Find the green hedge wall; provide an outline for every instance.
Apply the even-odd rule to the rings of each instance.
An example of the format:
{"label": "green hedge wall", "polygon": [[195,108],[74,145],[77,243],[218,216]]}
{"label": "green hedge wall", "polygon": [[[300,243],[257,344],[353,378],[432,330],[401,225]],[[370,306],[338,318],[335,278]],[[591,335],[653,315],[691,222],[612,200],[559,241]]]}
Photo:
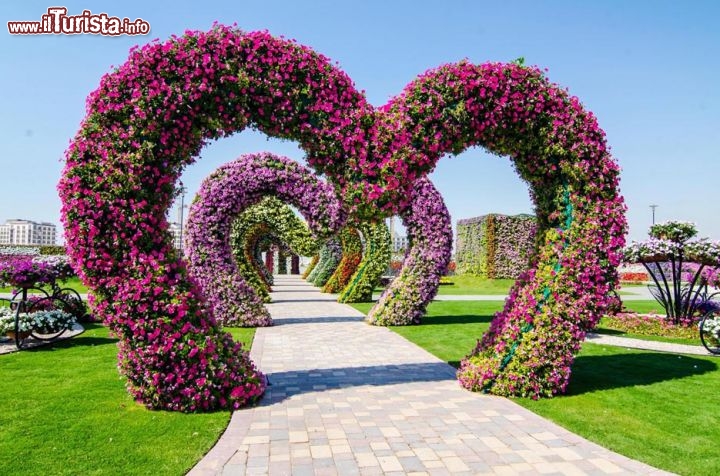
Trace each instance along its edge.
{"label": "green hedge wall", "polygon": [[537,227],[537,219],[533,216],[524,214],[513,216],[498,214],[486,215],[457,221],[456,262],[456,274],[468,274],[491,278],[516,279],[529,265],[535,252],[535,239]]}

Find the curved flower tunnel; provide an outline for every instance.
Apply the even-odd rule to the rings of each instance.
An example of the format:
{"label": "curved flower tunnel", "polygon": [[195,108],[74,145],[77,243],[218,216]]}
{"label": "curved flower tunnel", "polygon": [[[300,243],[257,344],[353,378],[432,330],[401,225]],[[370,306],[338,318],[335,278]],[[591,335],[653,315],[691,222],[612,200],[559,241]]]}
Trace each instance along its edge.
{"label": "curved flower tunnel", "polygon": [[[267,269],[257,256],[262,239],[268,235],[273,236],[277,242],[284,243],[292,253],[304,256],[311,256],[317,253],[319,245],[304,221],[295,214],[290,207],[274,196],[267,196],[258,203],[248,208],[233,221],[230,236],[232,252],[239,273],[252,287],[257,295],[262,298],[264,302],[269,302],[269,295],[270,287],[265,276]],[[263,225],[265,228],[255,228]]]}
{"label": "curved flower tunnel", "polygon": [[[216,324],[212,301],[207,303],[172,246],[166,217],[181,170],[195,160],[205,142],[253,127],[268,135],[297,141],[306,153],[309,164],[335,184],[347,208],[359,219],[375,219],[407,210],[416,181],[431,171],[441,156],[477,146],[510,158],[520,177],[529,184],[539,222],[539,240],[533,268],[514,286],[511,297],[472,356],[464,361],[458,376],[465,387],[500,394],[543,396],[563,391],[570,376],[570,366],[586,332],[607,309],[609,292],[615,287],[626,225],[623,200],[618,191],[619,171],[594,116],[583,108],[579,100],[548,80],[540,70],[516,64],[463,62],[445,65],[419,76],[385,106],[373,109],[347,76],[324,57],[296,43],[261,32],[248,33],[218,25],[208,32],[191,32],[132,51],[127,62],[102,78],[100,87],[87,98],[87,115],[66,153],[66,162],[59,188],[68,251],[76,269],[95,296],[94,312],[108,323],[120,339],[119,367],[133,395],[150,407],[190,411],[243,405],[263,392],[262,377]],[[250,187],[264,176],[249,174]]]}
{"label": "curved flower tunnel", "polygon": [[367,321],[376,325],[397,325],[420,324],[428,305],[436,295],[440,280],[450,262],[452,249],[452,233],[450,216],[441,195],[427,178],[417,180],[411,193],[411,201],[409,206],[401,212],[400,216],[406,228],[411,245],[405,257],[400,272],[384,292],[368,314]]}
{"label": "curved flower tunnel", "polygon": [[316,178],[310,170],[289,159],[267,153],[246,155],[220,167],[204,180],[189,212],[186,239],[187,258],[191,275],[197,279],[217,319],[224,323],[245,326],[262,326],[271,325],[272,321],[260,298],[239,272],[232,251],[230,240],[232,223],[246,210],[266,196],[270,195],[295,206],[308,221],[309,228],[320,237],[334,234],[345,222],[345,215],[332,187]]}

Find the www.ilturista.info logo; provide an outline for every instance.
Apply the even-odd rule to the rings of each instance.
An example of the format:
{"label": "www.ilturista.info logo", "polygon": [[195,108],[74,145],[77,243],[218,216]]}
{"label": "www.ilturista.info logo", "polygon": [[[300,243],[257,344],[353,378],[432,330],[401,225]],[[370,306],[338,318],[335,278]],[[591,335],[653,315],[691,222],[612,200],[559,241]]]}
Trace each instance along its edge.
{"label": "www.ilturista.info logo", "polygon": [[85,10],[79,15],[67,15],[67,7],[51,7],[47,9],[47,14],[43,14],[40,21],[11,21],[7,22],[9,34],[31,35],[46,34],[93,34],[114,36],[125,35],[147,35],[150,31],[150,24],[139,18],[133,21],[126,18],[110,17],[106,13],[94,14],[89,10]]}

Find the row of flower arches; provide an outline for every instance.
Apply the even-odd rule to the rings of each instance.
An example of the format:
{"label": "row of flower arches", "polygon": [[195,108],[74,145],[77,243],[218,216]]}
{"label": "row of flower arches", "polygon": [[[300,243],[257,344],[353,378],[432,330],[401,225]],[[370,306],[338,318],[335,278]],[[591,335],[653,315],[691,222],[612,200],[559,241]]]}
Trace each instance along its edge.
{"label": "row of flower arches", "polygon": [[[624,203],[618,191],[619,168],[607,150],[603,131],[575,97],[548,81],[540,70],[516,64],[459,62],[425,72],[381,108],[372,107],[344,73],[323,56],[293,42],[262,32],[246,32],[219,25],[208,32],[191,32],[132,51],[127,62],[102,78],[99,88],[87,98],[87,114],[69,148],[59,190],[63,203],[62,215],[70,257],[85,283],[94,291],[94,312],[105,320],[120,339],[119,368],[127,378],[130,393],[150,407],[187,411],[240,407],[262,394],[266,382],[237,344],[218,326],[217,317],[224,307],[261,306],[263,302],[239,301],[228,295],[207,299],[171,246],[166,217],[182,168],[193,162],[206,142],[253,127],[270,136],[298,141],[314,171],[329,178],[320,195],[332,202],[332,212],[314,220],[329,230],[338,230],[346,210],[352,219],[372,221],[394,213],[404,216],[417,241],[428,240],[410,260],[423,273],[435,273],[425,265],[435,259],[439,268],[445,258],[426,232],[445,240],[445,224],[432,213],[432,185],[423,178],[443,155],[479,145],[491,152],[510,157],[519,175],[528,183],[540,223],[535,264],[513,287],[510,298],[470,357],[463,362],[458,377],[464,387],[500,394],[550,396],[566,389],[571,364],[587,329],[602,316],[617,280],[615,267],[620,261],[625,232]],[[227,243],[216,242],[188,261],[214,259],[215,275],[200,276],[199,280],[237,279],[229,270]],[[266,177],[240,161],[220,169],[243,178],[249,194],[260,194]],[[399,301],[384,296],[370,317],[378,324],[393,323]],[[252,157],[279,174],[293,175],[292,165],[260,154]],[[290,198],[298,184],[312,185],[299,180],[276,185],[275,194]],[[239,199],[217,191],[216,204],[231,211]],[[398,281],[409,290],[418,274],[409,272]],[[426,299],[431,287],[419,286],[420,300]],[[197,211],[196,220],[213,219]],[[319,209],[308,202],[308,214]],[[258,324],[270,317],[258,314]]]}

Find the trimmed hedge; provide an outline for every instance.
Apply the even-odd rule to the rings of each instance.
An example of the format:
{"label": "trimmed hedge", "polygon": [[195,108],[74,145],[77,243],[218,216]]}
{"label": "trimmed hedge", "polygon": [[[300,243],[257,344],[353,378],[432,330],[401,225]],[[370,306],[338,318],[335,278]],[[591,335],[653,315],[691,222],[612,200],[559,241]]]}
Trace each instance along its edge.
{"label": "trimmed hedge", "polygon": [[524,214],[513,216],[497,214],[486,215],[457,221],[456,262],[456,273],[475,275],[493,279],[517,279],[528,267],[531,259],[534,254],[537,225],[537,221],[534,216]]}

